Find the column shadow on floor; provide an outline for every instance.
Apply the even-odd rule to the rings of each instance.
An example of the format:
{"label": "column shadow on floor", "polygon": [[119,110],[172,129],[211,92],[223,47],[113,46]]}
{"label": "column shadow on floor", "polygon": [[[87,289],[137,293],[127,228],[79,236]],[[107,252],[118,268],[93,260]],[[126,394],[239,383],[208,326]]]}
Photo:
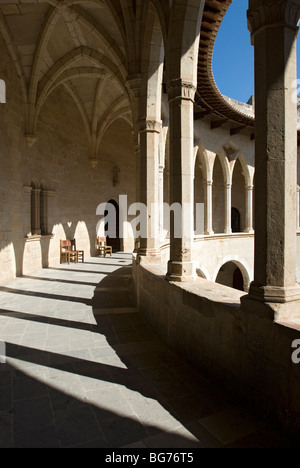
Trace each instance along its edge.
{"label": "column shadow on floor", "polygon": [[[266,427],[263,422],[254,420],[241,425],[244,414],[236,414],[236,405],[189,364],[179,359],[156,335],[137,312],[133,290],[131,267],[122,267],[99,282],[95,289],[93,299],[81,301],[92,307],[95,323],[86,323],[70,319],[64,320],[58,317],[40,316],[36,313],[23,313],[0,309],[0,315],[39,324],[46,323],[89,332],[104,338],[109,346],[92,350],[98,353],[95,361],[91,360],[88,351],[80,349],[79,358],[75,353],[65,354],[59,352],[59,348],[52,352],[25,345],[6,342],[7,363],[0,366],[0,447],[29,448],[81,447],[90,448],[95,447],[114,448],[127,447],[146,448],[170,448],[269,447],[269,448],[290,446]],[[84,392],[76,396],[76,384],[84,385],[84,378],[92,380],[95,390],[90,401],[84,397]],[[229,419],[216,438],[210,424],[215,424],[214,417],[220,415]],[[113,365],[105,362],[105,354],[109,349],[119,362]],[[240,427],[232,429],[232,417],[239,421]],[[51,299],[51,294],[38,293],[37,297]],[[69,298],[54,294],[53,300],[67,300]],[[3,288],[4,292],[25,292],[12,288]],[[38,370],[50,377],[48,380],[39,375]],[[231,426],[231,435],[227,432]]]}
{"label": "column shadow on floor", "polygon": [[[138,392],[146,398],[152,398],[185,428],[199,442],[199,446],[216,447],[221,447],[228,444],[222,444],[222,436],[218,440],[206,429],[202,423],[207,417],[213,419],[214,415],[228,411],[228,428],[235,421],[230,421],[230,414],[236,414],[238,405],[201,375],[195,368],[183,360],[167,347],[143,319],[139,313],[129,311],[136,307],[131,267],[126,266],[112,273],[100,282],[96,290],[92,301],[95,318],[99,327],[110,331],[107,340],[128,370],[122,375],[125,379],[124,384],[127,388]],[[247,421],[245,416],[245,427],[233,434],[231,444],[235,446],[248,446],[258,447],[268,444],[276,446],[290,443],[284,438],[279,440],[276,434],[271,433],[264,422],[253,419],[247,428]],[[167,439],[171,447],[176,447],[176,437],[172,445],[172,438],[162,432],[152,443],[158,443],[157,447],[163,447],[163,441]]]}

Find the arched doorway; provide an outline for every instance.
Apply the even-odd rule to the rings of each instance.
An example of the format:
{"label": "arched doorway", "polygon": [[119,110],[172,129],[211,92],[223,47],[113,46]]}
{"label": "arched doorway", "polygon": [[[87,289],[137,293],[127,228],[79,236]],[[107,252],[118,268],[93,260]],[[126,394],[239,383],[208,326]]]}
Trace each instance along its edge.
{"label": "arched doorway", "polygon": [[238,266],[233,262],[227,262],[220,269],[216,279],[216,283],[241,291],[245,291],[245,285],[244,278],[242,272]]}
{"label": "arched doorway", "polygon": [[110,200],[107,204],[107,208],[105,211],[106,224],[105,225],[105,232],[108,233],[107,238],[107,245],[112,247],[113,253],[119,252],[121,249],[120,235],[119,216],[119,207],[118,203],[114,200]]}

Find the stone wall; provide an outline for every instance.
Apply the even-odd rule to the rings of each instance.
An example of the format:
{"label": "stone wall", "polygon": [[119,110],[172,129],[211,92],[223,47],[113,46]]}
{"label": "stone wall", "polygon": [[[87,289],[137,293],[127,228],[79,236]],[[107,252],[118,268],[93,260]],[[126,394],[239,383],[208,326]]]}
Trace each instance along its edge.
{"label": "stone wall", "polygon": [[[89,146],[80,114],[73,100],[64,87],[58,88],[44,104],[37,126],[36,142],[31,148],[27,147],[25,137],[25,107],[22,99],[19,79],[16,75],[14,66],[4,48],[0,43],[0,61],[2,65],[3,77],[7,83],[7,103],[0,106],[0,214],[1,218],[0,233],[0,282],[4,282],[18,275],[31,273],[43,267],[52,266],[59,264],[60,249],[59,240],[67,238],[77,238],[77,248],[85,250],[86,256],[95,255],[96,233],[96,226],[99,219],[96,215],[97,206],[112,199],[119,200],[119,195],[126,194],[130,204],[135,202],[135,176],[136,166],[131,129],[128,123],[119,118],[108,130],[102,141],[98,157],[98,165],[94,170],[89,163]],[[46,187],[48,192],[48,233],[54,236],[35,237],[27,239],[31,231],[31,185],[33,181]],[[113,167],[117,164],[119,168],[119,183],[114,186],[113,179]],[[125,241],[122,247],[126,250],[133,250],[134,243],[132,238]]]}
{"label": "stone wall", "polygon": [[248,404],[251,409],[264,416],[275,425],[287,431],[298,441],[300,433],[300,405],[299,401],[300,381],[300,366],[292,362],[292,342],[300,337],[300,326],[291,328],[285,324],[274,323],[274,312],[261,311],[259,302],[250,302],[241,306],[241,299],[245,300],[246,295],[226,287],[200,279],[193,283],[170,283],[165,280],[165,269],[160,266],[142,266],[134,262],[134,275],[139,310],[156,331],[173,349],[220,385],[237,401]]}

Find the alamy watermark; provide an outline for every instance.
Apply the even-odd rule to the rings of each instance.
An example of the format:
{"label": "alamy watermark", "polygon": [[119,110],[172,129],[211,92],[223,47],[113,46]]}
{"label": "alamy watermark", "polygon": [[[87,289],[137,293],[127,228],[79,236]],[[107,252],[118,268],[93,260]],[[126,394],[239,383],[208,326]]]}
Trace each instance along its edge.
{"label": "alamy watermark", "polygon": [[292,354],[292,362],[295,364],[300,364],[300,340],[298,339],[296,340],[294,340],[292,344],[292,349],[296,349],[295,350]]}
{"label": "alamy watermark", "polygon": [[6,343],[1,341],[0,342],[0,364],[5,364],[6,362]]}
{"label": "alamy watermark", "polygon": [[[142,203],[134,203],[128,206],[128,199],[127,195],[120,195],[119,198],[118,210],[114,203],[103,203],[98,206],[95,215],[103,217],[98,223],[96,229],[98,237],[108,237],[112,239],[118,238],[123,239],[130,237],[134,237],[135,239],[156,238],[160,236],[162,230],[166,233],[172,232],[173,237],[179,239],[185,235],[186,227],[189,226],[191,231],[199,235],[204,235],[204,204],[200,203],[184,203],[183,205],[176,203],[170,205],[167,203],[160,204],[155,202],[149,207]],[[191,226],[191,220],[195,220],[193,226]]]}
{"label": "alamy watermark", "polygon": [[0,103],[5,104],[6,102],[6,85],[4,80],[0,79]]}

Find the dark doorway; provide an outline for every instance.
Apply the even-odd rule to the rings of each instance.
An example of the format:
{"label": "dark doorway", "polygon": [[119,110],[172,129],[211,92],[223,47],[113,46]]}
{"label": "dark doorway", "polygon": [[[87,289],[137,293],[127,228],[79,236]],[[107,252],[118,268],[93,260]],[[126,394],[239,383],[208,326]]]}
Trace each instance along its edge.
{"label": "dark doorway", "polygon": [[231,212],[232,226],[232,231],[233,233],[237,233],[241,232],[241,228],[240,213],[236,208],[232,208]]}
{"label": "dark doorway", "polygon": [[222,266],[218,274],[216,279],[216,283],[233,288],[240,291],[244,291],[244,279],[241,271],[239,267],[233,262],[228,262]]}
{"label": "dark doorway", "polygon": [[[114,206],[114,211],[108,208],[105,212],[105,216],[107,220],[104,231],[108,233],[107,238],[107,245],[112,247],[113,253],[119,252],[121,249],[120,235],[119,220],[119,207],[118,203],[114,200],[110,200],[107,205]],[[113,235],[109,236],[109,233],[113,233]]]}
{"label": "dark doorway", "polygon": [[237,290],[244,291],[244,281],[243,276],[240,269],[238,268],[236,268],[235,272],[234,270],[233,281],[233,288]]}

